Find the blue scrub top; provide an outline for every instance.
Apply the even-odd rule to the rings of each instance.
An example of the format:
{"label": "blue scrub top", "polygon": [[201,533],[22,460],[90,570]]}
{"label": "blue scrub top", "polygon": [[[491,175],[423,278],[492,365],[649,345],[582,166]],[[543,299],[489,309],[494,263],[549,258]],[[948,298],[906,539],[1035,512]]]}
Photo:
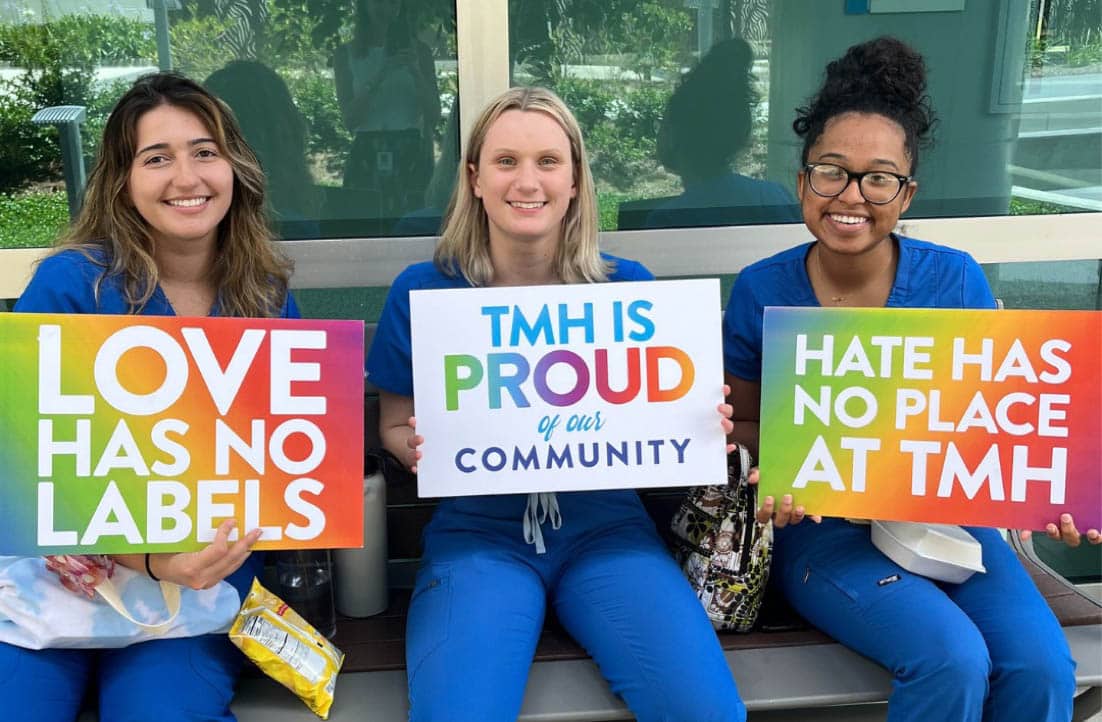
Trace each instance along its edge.
{"label": "blue scrub top", "polygon": [[[746,381],[761,382],[763,310],[767,306],[819,306],[806,270],[806,257],[814,242],[809,242],[750,265],[737,278],[724,314],[724,365],[727,372]],[[981,268],[967,252],[892,234],[899,248],[898,269],[885,307],[904,308],[995,309],[995,300]]]}
{"label": "blue scrub top", "polygon": [[[125,297],[123,279],[117,275],[103,276],[106,269],[105,257],[102,251],[90,251],[91,258],[76,250],[66,250],[42,259],[26,289],[16,303],[13,310],[18,312],[51,313],[127,314],[131,312]],[[173,316],[177,315],[159,285],[145,306],[137,311],[137,315],[158,316]],[[278,318],[300,318],[299,310],[292,295],[287,292]],[[219,316],[217,301],[210,315]]]}

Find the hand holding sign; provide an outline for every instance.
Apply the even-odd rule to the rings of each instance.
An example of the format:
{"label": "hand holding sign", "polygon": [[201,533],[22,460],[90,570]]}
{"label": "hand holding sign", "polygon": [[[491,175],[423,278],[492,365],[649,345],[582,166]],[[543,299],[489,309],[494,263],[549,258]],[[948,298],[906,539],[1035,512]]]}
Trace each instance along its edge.
{"label": "hand holding sign", "polygon": [[410,416],[408,420],[408,425],[410,432],[405,444],[411,453],[407,455],[406,464],[412,473],[417,474],[417,462],[422,458],[423,454],[419,447],[424,443],[424,437],[420,435],[416,434],[416,417]]}
{"label": "hand holding sign", "polygon": [[[220,524],[214,541],[200,552],[159,553],[149,555],[148,569],[157,579],[170,582],[193,589],[209,589],[228,577],[244,564],[261,535],[261,529],[254,529],[230,545],[230,538],[236,526],[236,520],[228,519]],[[132,555],[116,555],[116,560],[133,569],[143,571],[147,563],[144,554]]]}
{"label": "hand holding sign", "polygon": [[[801,523],[808,518],[815,523],[820,523],[822,517],[818,515],[807,515],[804,506],[795,504],[792,494],[783,494],[779,507],[773,496],[765,496],[756,514],[756,518],[759,523],[765,523],[772,519],[775,528],[780,528]],[[760,480],[760,470],[756,466],[749,472],[747,480],[749,484],[758,484]]]}
{"label": "hand holding sign", "polygon": [[[1047,524],[1045,530],[1047,536],[1054,541],[1061,541],[1071,548],[1080,546],[1082,536],[1076,527],[1072,514],[1066,513],[1060,516],[1059,524],[1053,523]],[[1097,529],[1089,529],[1085,534],[1089,544],[1095,545],[1102,543],[1102,533]],[[1020,535],[1023,540],[1029,540],[1033,533],[1029,530],[1022,530]]]}

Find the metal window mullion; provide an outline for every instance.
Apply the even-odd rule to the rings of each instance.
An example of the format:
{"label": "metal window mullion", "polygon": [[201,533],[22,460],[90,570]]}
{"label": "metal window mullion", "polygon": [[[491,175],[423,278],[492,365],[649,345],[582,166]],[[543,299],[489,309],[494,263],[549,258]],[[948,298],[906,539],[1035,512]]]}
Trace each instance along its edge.
{"label": "metal window mullion", "polygon": [[509,87],[508,0],[456,0],[458,88],[460,108],[460,146],[465,153],[469,131],[482,108],[492,99]]}

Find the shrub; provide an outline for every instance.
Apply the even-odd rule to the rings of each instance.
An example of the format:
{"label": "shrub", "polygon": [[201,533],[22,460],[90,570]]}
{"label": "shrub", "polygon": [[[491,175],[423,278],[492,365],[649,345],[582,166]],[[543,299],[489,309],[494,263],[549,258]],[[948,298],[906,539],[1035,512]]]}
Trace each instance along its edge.
{"label": "shrub", "polygon": [[205,16],[174,22],[170,29],[174,68],[189,77],[201,82],[212,73],[235,59],[232,49],[225,43],[221,41],[221,35],[229,26],[229,20],[221,20],[213,16]]}
{"label": "shrub", "polygon": [[49,71],[59,68],[91,70],[98,65],[127,65],[150,61],[157,56],[153,27],[146,22],[129,18],[109,15],[88,14],[84,15],[67,15],[38,24],[0,25],[0,59],[17,67],[40,71]]}
{"label": "shrub", "polygon": [[0,194],[0,249],[9,248],[29,248],[50,246],[69,221],[67,199],[65,191],[52,191],[50,192],[35,192],[18,195]]}
{"label": "shrub", "polygon": [[350,143],[350,135],[344,127],[337,99],[334,81],[328,74],[296,73],[284,76],[292,96],[308,125],[308,138],[307,147],[310,154],[319,157],[326,172],[337,178],[341,177],[345,159]]}
{"label": "shrub", "polygon": [[[0,192],[14,190],[36,181],[58,177],[61,168],[55,129],[35,127],[29,122],[35,112],[44,107],[67,104],[88,106],[90,118],[102,103],[97,100],[103,94],[94,87],[95,68],[105,64],[120,65],[150,62],[156,55],[152,26],[138,20],[106,15],[68,15],[40,24],[0,25],[0,60],[24,71],[0,87],[0,136],[4,140],[0,152]],[[86,152],[91,150],[99,128],[83,130]]]}
{"label": "shrub", "polygon": [[672,92],[671,87],[658,85],[626,86],[621,81],[614,81],[611,89],[601,81],[568,77],[561,80],[555,90],[574,112],[581,126],[590,158],[591,167],[598,185],[624,190],[637,186],[640,179],[652,176],[659,170],[656,155],[656,141],[664,109]]}
{"label": "shrub", "polygon": [[1009,207],[1009,215],[1047,215],[1077,212],[1077,208],[1052,203],[1027,199],[1011,197]]}
{"label": "shrub", "polygon": [[59,171],[59,155],[55,129],[32,125],[31,119],[36,109],[30,90],[20,83],[0,81],[0,139],[4,139],[0,146],[0,192],[19,188],[30,182],[56,177]]}

